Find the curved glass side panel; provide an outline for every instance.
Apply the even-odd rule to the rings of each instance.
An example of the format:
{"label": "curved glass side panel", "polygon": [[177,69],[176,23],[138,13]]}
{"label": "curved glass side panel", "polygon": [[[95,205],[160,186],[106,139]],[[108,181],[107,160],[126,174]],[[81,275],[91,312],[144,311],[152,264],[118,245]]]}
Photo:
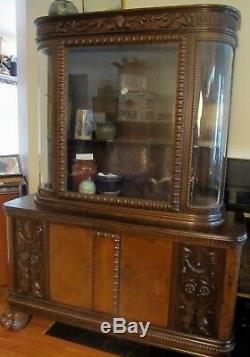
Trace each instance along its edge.
{"label": "curved glass side panel", "polygon": [[51,73],[51,57],[49,49],[44,49],[39,51],[39,100],[38,104],[39,108],[39,131],[40,135],[39,148],[39,181],[40,187],[48,189],[52,189],[52,179],[51,175],[52,171],[52,133],[51,116],[52,102],[51,104],[52,97],[51,95],[52,91],[51,86],[52,82]]}
{"label": "curved glass side panel", "polygon": [[231,46],[227,44],[212,42],[200,42],[198,46],[198,61],[196,69],[197,73],[195,87],[196,98],[194,111],[193,146],[191,168],[190,199],[190,203],[191,207],[204,208],[214,208],[219,205],[220,199],[224,184],[224,168],[226,157],[226,148],[230,102],[232,66],[233,60],[233,50]]}
{"label": "curved glass side panel", "polygon": [[161,44],[121,46],[89,47],[70,48],[68,54],[68,122],[67,126],[68,182],[68,190],[75,192],[124,197],[170,202],[172,176],[175,118],[177,78],[178,43]]}

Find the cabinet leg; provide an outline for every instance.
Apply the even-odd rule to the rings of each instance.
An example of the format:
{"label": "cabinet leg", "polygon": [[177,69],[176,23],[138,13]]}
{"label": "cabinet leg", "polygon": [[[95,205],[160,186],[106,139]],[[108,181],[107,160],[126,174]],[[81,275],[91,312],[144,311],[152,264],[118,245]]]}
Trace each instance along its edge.
{"label": "cabinet leg", "polygon": [[12,308],[7,307],[0,318],[0,323],[5,329],[10,330],[14,330],[16,331],[21,329],[25,327],[28,323],[31,317],[31,315],[27,313],[14,310],[10,309]]}

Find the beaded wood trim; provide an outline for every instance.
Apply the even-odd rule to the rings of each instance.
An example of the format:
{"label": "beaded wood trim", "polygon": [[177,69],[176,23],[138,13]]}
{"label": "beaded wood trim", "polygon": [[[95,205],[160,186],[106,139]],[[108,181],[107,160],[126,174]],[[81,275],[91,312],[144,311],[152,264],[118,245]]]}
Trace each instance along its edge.
{"label": "beaded wood trim", "polygon": [[100,230],[92,232],[94,236],[100,239],[112,239],[113,241],[113,295],[112,293],[113,301],[112,312],[114,316],[118,316],[119,302],[119,295],[120,273],[120,254],[121,238],[119,233],[114,233],[106,231]]}

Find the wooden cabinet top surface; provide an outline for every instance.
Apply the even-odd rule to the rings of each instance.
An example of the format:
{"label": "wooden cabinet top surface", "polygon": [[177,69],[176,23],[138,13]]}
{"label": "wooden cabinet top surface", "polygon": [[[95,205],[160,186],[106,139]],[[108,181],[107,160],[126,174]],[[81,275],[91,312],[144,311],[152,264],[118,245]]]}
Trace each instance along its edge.
{"label": "wooden cabinet top surface", "polygon": [[123,221],[115,220],[107,220],[96,218],[92,216],[72,215],[62,213],[58,213],[44,209],[39,209],[34,202],[34,195],[29,195],[7,202],[4,206],[6,214],[10,216],[18,216],[31,217],[35,220],[40,220],[57,222],[80,225],[96,229],[100,227],[114,232],[119,231],[134,231],[149,237],[163,237],[169,234],[173,235],[173,239],[178,241],[178,236],[187,236],[187,241],[190,239],[199,242],[203,241],[206,245],[215,243],[229,245],[242,244],[246,239],[246,225],[241,222],[236,221],[234,213],[230,212],[227,213],[225,221],[222,225],[211,227],[202,227],[194,229],[192,224],[181,228],[179,224],[174,223],[171,225],[167,224],[167,227],[161,226],[146,225],[134,224]]}

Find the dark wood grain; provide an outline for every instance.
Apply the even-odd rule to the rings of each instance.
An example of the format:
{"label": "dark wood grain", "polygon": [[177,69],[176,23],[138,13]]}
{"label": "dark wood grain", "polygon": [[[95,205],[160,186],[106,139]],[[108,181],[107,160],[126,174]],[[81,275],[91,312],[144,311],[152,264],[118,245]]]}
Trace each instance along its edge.
{"label": "dark wood grain", "polygon": [[7,232],[6,217],[3,210],[3,204],[8,201],[13,199],[19,196],[19,194],[15,192],[11,193],[0,193],[0,286],[4,286],[8,285],[8,268],[7,247]]}

